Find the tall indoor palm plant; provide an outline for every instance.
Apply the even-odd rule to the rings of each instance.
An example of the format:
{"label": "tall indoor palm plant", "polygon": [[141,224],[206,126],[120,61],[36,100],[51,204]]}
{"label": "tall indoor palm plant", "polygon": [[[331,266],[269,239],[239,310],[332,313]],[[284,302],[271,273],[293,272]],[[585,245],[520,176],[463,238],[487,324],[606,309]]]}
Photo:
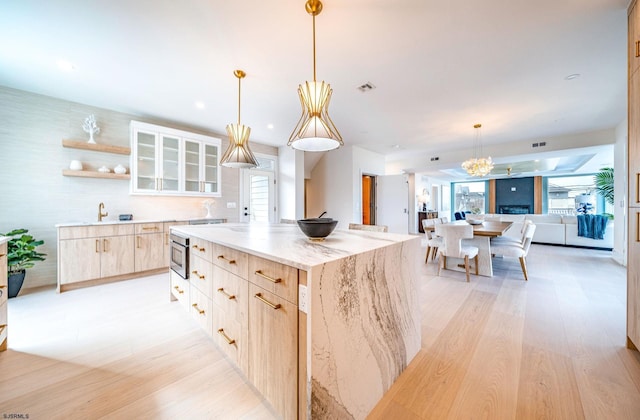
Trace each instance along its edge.
{"label": "tall indoor palm plant", "polygon": [[594,177],[594,181],[597,193],[603,197],[608,204],[614,205],[614,169],[609,167],[605,167],[600,170]]}

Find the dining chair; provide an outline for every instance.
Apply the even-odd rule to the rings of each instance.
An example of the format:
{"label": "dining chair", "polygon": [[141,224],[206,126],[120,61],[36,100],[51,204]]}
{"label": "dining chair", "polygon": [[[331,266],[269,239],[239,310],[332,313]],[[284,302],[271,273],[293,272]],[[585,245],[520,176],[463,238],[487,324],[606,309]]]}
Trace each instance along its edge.
{"label": "dining chair", "polygon": [[367,225],[361,224],[349,223],[349,229],[356,230],[372,231],[383,232],[388,232],[388,226],[384,225]]}
{"label": "dining chair", "polygon": [[525,229],[524,240],[523,244],[511,243],[505,243],[497,244],[491,243],[491,251],[492,255],[500,255],[504,257],[514,257],[519,259],[525,281],[528,281],[528,275],[526,263],[526,257],[528,253],[536,227],[536,225],[532,223],[527,223]]}
{"label": "dining chair", "polygon": [[462,245],[462,239],[468,239],[473,238],[473,226],[466,224],[461,225],[455,224],[435,224],[435,233],[443,238],[443,245],[439,248],[438,253],[442,258],[438,266],[438,276],[442,265],[446,269],[446,257],[459,258],[463,258],[465,267],[466,277],[466,281],[469,282],[469,259],[473,257],[475,265],[475,274],[478,275],[478,248],[474,246]]}
{"label": "dining chair", "polygon": [[523,247],[525,240],[526,229],[529,224],[533,224],[531,220],[524,220],[522,227],[520,231],[521,235],[520,237],[506,236],[500,236],[491,238],[491,245],[496,244],[494,245],[507,244],[517,244]]}
{"label": "dining chair", "polygon": [[423,219],[422,222],[423,229],[426,237],[427,247],[425,258],[425,263],[428,263],[429,258],[431,253],[431,259],[435,259],[438,249],[443,243],[443,239],[440,237],[435,235],[434,231],[437,219]]}
{"label": "dining chair", "polygon": [[448,217],[444,216],[444,217],[439,218],[440,222],[444,224],[448,223]]}

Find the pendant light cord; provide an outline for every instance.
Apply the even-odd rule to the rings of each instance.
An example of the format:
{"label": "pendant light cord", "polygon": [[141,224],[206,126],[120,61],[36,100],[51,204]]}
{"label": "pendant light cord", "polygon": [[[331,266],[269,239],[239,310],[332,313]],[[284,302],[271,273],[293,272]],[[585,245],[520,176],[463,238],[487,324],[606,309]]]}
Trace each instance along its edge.
{"label": "pendant light cord", "polygon": [[312,24],[313,32],[313,79],[315,83],[316,81],[316,39],[315,18],[315,14],[312,15],[313,25]]}
{"label": "pendant light cord", "polygon": [[240,110],[241,92],[241,77],[238,77],[238,125],[240,125]]}

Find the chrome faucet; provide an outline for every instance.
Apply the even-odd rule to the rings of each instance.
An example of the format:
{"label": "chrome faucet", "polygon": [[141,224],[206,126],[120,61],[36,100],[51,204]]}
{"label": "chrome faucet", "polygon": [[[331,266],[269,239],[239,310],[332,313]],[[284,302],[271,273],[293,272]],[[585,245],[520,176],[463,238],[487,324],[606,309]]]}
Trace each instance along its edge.
{"label": "chrome faucet", "polygon": [[108,216],[108,212],[103,213],[104,207],[104,203],[102,202],[99,203],[98,214],[98,222],[101,222],[103,217],[104,217]]}

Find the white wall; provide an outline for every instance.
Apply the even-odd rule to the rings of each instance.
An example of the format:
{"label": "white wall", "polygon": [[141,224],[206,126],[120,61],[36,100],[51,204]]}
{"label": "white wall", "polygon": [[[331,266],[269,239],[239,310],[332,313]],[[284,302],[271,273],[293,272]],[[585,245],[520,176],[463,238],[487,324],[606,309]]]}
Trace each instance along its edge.
{"label": "white wall", "polygon": [[299,151],[286,146],[278,147],[279,159],[278,184],[278,206],[280,218],[294,220],[304,218],[304,188],[305,166],[304,156],[305,152]]}
{"label": "white wall", "polygon": [[[129,124],[132,119],[223,138],[223,151],[227,143],[225,136],[164,121],[135,116],[11,89],[0,87],[0,175],[1,182],[0,232],[6,232],[16,228],[26,228],[38,239],[43,239],[45,243],[41,250],[47,254],[47,259],[28,271],[24,287],[27,288],[56,283],[56,264],[57,256],[55,223],[97,220],[98,203],[103,202],[109,215],[105,220],[115,220],[120,213],[133,213],[134,220],[199,218],[207,214],[202,204],[208,197],[167,197],[135,196],[129,195],[129,181],[122,180],[64,177],[62,173],[72,159],[112,167],[119,162],[130,166],[128,156],[62,148],[62,139],[88,139],[81,127],[84,120],[89,114],[95,114],[101,132],[96,138],[97,143],[130,147]],[[222,197],[216,199],[214,216],[238,221],[238,209],[227,209],[226,202],[238,202],[239,169],[222,168]],[[277,155],[278,149],[251,142],[253,152]]]}
{"label": "white wall", "polygon": [[614,193],[615,197],[614,208],[614,241],[613,258],[619,263],[625,266],[627,265],[627,218],[626,209],[627,205],[628,175],[628,148],[627,143],[628,131],[627,118],[616,127],[615,134],[616,141],[614,147]]}

